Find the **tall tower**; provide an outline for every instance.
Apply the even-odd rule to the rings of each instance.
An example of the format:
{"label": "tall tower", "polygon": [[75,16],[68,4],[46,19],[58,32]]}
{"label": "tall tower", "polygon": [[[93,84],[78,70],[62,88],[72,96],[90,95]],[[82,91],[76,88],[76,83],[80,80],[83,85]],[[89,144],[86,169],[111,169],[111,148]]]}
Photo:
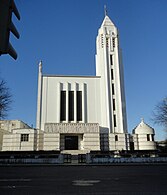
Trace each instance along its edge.
{"label": "tall tower", "polygon": [[105,12],[105,17],[100,28],[99,27],[98,35],[96,41],[96,76],[101,76],[100,88],[101,90],[101,119],[100,126],[104,129],[110,133],[127,133],[126,105],[125,104],[124,80],[123,75],[123,68],[121,55],[121,51],[119,47],[119,40],[118,31],[114,24]]}

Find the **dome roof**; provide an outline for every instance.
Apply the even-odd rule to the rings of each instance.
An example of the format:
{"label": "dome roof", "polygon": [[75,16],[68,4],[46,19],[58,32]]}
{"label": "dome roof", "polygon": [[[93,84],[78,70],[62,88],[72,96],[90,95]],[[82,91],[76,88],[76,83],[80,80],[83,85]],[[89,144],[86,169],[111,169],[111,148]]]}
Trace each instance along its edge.
{"label": "dome roof", "polygon": [[133,134],[155,134],[154,129],[144,122],[144,120],[142,119],[138,126],[133,129]]}

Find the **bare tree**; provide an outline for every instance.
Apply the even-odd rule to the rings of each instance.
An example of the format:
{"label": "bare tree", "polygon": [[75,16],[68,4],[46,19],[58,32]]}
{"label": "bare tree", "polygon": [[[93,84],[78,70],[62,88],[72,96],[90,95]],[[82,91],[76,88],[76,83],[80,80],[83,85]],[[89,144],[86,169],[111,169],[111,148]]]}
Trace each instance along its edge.
{"label": "bare tree", "polygon": [[0,119],[4,119],[7,115],[7,113],[11,107],[10,106],[12,101],[11,98],[12,96],[10,92],[8,87],[6,86],[6,82],[2,79],[0,79]]}
{"label": "bare tree", "polygon": [[153,121],[157,124],[159,124],[165,127],[166,129],[167,127],[167,97],[166,97],[156,105],[155,110],[153,113]]}

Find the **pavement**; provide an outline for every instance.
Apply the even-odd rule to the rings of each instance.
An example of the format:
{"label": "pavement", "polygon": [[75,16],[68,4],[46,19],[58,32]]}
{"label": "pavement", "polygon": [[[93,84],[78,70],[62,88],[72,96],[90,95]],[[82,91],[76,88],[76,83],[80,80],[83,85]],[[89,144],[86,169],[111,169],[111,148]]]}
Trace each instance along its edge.
{"label": "pavement", "polygon": [[4,195],[7,194],[39,194],[41,195],[46,194],[69,195],[73,194],[76,195],[91,195],[134,194],[167,194],[167,164],[156,164],[152,165],[147,164],[141,165],[133,166],[135,165],[121,166],[123,165],[115,166],[83,166],[50,166],[44,165],[32,166],[0,166],[0,194]]}

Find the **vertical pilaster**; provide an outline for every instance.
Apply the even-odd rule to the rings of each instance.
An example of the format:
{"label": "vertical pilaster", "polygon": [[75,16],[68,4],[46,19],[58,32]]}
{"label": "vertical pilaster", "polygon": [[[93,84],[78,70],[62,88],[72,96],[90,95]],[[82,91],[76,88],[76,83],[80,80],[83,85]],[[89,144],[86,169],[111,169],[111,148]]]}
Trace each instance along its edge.
{"label": "vertical pilaster", "polygon": [[81,89],[82,93],[82,122],[85,123],[85,90],[84,83],[82,83],[82,91]]}
{"label": "vertical pilaster", "polygon": [[66,83],[66,121],[68,124],[69,118],[69,111],[68,113],[69,105],[69,83]]}
{"label": "vertical pilaster", "polygon": [[60,101],[61,91],[61,83],[58,83],[57,86],[57,98],[56,107],[58,115],[57,113],[57,115],[56,122],[59,123],[60,123],[60,107],[61,101],[60,103],[61,99]]}
{"label": "vertical pilaster", "polygon": [[74,83],[74,123],[78,122],[77,121],[77,97],[76,99],[77,95],[77,83]]}

